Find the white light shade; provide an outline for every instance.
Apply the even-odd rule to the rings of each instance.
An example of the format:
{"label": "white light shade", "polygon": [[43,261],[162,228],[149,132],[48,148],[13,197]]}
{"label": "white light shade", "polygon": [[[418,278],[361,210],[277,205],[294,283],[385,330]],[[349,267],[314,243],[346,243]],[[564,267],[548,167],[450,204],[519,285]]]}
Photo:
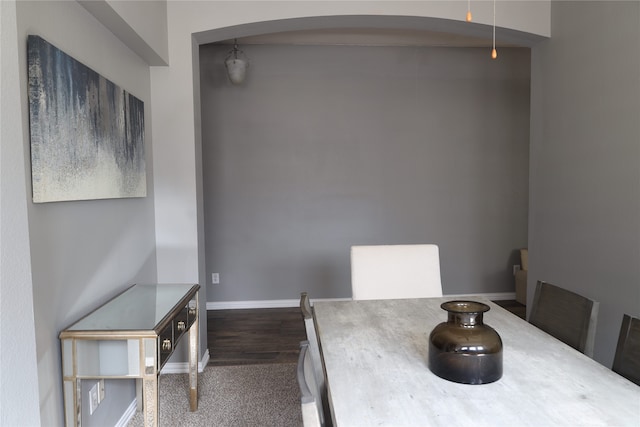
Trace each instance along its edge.
{"label": "white light shade", "polygon": [[241,84],[245,80],[248,63],[245,59],[237,58],[232,58],[226,59],[225,63],[230,81],[234,84]]}

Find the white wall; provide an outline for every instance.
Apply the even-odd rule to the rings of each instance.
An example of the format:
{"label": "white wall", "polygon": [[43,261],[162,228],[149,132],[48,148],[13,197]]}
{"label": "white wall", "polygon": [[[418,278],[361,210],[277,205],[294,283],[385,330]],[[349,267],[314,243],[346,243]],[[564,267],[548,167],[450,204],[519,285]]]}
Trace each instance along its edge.
{"label": "white wall", "polygon": [[[41,2],[18,2],[18,60],[20,71],[19,98],[12,104],[19,112],[18,120],[25,132],[21,141],[24,155],[22,163],[26,171],[22,178],[27,187],[25,197],[27,201],[31,256],[40,412],[44,425],[59,425],[63,422],[60,348],[58,332],[132,283],[156,281],[155,237],[153,215],[153,179],[150,77],[148,64],[125,45],[77,2],[59,1]],[[119,199],[35,204],[31,202],[27,91],[26,42],[28,33],[38,35],[143,101],[145,105],[145,141],[148,193],[147,198]],[[136,394],[133,381],[107,382],[107,401],[90,417],[85,413],[84,425],[113,425]]]}
{"label": "white wall", "polygon": [[168,39],[167,16],[167,4],[165,0],[131,0],[125,1],[115,0],[106,0],[116,13],[125,19],[129,26],[135,29],[140,36],[157,54],[165,63],[168,63]]}
{"label": "white wall", "polygon": [[27,189],[25,184],[24,143],[25,138],[19,106],[21,96],[24,92],[20,84],[21,68],[16,60],[19,48],[17,28],[16,5],[14,1],[0,1],[0,220],[0,426],[39,426],[41,421],[38,400],[38,376],[36,358],[35,326],[33,312],[33,294],[31,286],[31,263],[27,215]]}
{"label": "white wall", "polygon": [[150,65],[168,65],[168,44],[166,0],[129,0],[125,1],[117,0],[77,0],[81,4],[124,43]]}
{"label": "white wall", "polygon": [[594,358],[606,366],[611,366],[623,313],[640,316],[640,30],[640,3],[623,1],[573,2],[558,1],[552,5],[553,37],[532,50],[532,96],[530,189],[529,270],[528,302],[532,301],[536,280],[545,280],[600,302]]}

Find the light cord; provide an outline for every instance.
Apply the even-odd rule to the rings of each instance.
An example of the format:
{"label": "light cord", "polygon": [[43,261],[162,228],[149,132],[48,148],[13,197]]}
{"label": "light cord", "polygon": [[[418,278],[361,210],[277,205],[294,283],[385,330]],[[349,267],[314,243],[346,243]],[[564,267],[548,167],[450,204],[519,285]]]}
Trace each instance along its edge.
{"label": "light cord", "polygon": [[492,59],[496,59],[497,58],[497,54],[495,41],[496,21],[496,0],[493,0],[493,43],[491,55]]}

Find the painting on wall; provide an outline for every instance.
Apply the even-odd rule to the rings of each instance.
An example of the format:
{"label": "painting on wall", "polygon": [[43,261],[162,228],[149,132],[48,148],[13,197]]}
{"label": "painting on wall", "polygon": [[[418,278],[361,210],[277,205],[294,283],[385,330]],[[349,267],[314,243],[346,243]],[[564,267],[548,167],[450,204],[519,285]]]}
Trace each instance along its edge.
{"label": "painting on wall", "polygon": [[37,203],[76,200],[146,197],[146,180],[144,142],[144,103],[120,87],[74,59],[40,37],[31,35],[28,38],[28,73],[33,201]]}

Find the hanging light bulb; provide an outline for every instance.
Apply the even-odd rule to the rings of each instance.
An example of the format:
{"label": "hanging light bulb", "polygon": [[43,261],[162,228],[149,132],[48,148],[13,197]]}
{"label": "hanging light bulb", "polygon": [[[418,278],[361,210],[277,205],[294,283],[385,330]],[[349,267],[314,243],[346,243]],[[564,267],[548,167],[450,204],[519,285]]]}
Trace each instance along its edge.
{"label": "hanging light bulb", "polygon": [[466,20],[467,22],[471,22],[472,20],[472,14],[470,8],[470,6],[471,0],[468,0],[468,8],[466,16]]}
{"label": "hanging light bulb", "polygon": [[492,60],[497,58],[497,53],[495,41],[496,20],[496,0],[493,0],[493,45],[491,55]]}

